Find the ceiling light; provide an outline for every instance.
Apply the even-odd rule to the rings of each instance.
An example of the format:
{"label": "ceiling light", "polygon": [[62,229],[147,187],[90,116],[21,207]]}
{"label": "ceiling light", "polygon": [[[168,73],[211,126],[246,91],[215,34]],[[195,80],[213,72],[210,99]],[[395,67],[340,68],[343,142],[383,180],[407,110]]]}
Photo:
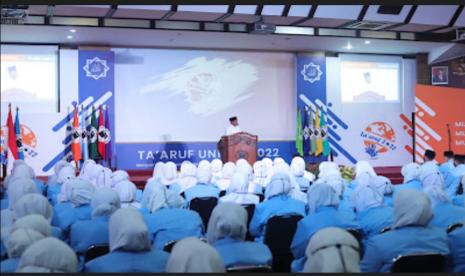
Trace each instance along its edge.
{"label": "ceiling light", "polygon": [[350,43],[349,41],[346,46],[344,48],[348,50],[351,50],[353,48],[351,44]]}
{"label": "ceiling light", "polygon": [[74,37],[71,35],[67,35],[67,39],[72,39]]}
{"label": "ceiling light", "polygon": [[369,40],[365,40],[364,43],[366,44],[370,44],[372,42]]}
{"label": "ceiling light", "polygon": [[78,30],[74,29],[71,29],[69,31],[72,33],[74,33]]}

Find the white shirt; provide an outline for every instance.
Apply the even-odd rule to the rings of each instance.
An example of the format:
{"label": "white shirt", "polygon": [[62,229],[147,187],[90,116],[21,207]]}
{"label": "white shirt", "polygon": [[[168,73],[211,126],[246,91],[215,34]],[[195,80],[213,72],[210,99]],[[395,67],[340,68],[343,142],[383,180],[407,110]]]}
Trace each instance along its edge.
{"label": "white shirt", "polygon": [[226,131],[226,135],[232,135],[234,134],[242,131],[239,126],[229,125]]}

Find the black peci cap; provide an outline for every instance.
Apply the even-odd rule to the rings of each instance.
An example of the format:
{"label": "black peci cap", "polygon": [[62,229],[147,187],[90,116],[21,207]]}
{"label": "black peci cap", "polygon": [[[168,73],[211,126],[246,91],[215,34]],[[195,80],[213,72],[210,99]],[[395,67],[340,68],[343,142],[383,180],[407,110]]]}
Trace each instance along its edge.
{"label": "black peci cap", "polygon": [[237,117],[235,116],[231,117],[229,119],[230,122],[237,120]]}

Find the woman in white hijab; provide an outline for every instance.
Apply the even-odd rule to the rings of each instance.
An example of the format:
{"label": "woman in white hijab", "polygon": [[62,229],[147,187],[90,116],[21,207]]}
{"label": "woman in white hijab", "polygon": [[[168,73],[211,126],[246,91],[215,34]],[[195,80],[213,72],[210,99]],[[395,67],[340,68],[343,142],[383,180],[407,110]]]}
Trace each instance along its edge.
{"label": "woman in white hijab", "polygon": [[[65,202],[69,200],[68,195],[70,187],[70,183],[76,178],[75,173],[75,169],[69,165],[62,168],[59,173],[58,178],[58,183],[50,187],[47,195],[52,204],[55,205],[59,202]],[[53,191],[49,190],[53,187]]]}
{"label": "woman in white hijab", "polygon": [[152,176],[154,180],[156,180],[160,179],[162,175],[161,176],[162,167],[163,167],[165,163],[160,161],[156,163],[153,170]]}
{"label": "woman in white hijab", "polygon": [[108,220],[113,213],[120,208],[120,202],[119,195],[113,190],[109,188],[100,188],[93,194],[91,202],[92,212],[92,220],[82,220],[75,223],[71,226],[70,235],[70,240],[69,244],[78,255],[82,266],[84,259],[84,254],[91,245],[100,244],[109,244],[108,227]]}
{"label": "woman in white hijab", "polygon": [[211,163],[207,160],[201,160],[198,164],[197,168],[200,170],[204,170],[203,169],[207,170],[211,172]]}
{"label": "woman in white hijab", "polygon": [[169,254],[165,252],[156,250],[151,250],[148,229],[141,214],[136,209],[130,208],[122,208],[112,214],[109,221],[109,241],[110,253],[99,257],[85,264],[84,272],[164,272],[166,264]]}
{"label": "woman in white hijab", "polygon": [[265,188],[266,187],[268,183],[265,181],[268,181],[266,168],[264,163],[261,161],[256,161],[253,165],[253,182],[254,184],[262,187],[263,188]]}
{"label": "woman in white hijab", "polygon": [[422,186],[420,180],[420,166],[416,163],[411,163],[404,165],[401,170],[401,173],[403,177],[403,184],[397,185],[396,185],[394,189],[394,193],[401,189],[407,188],[410,189],[415,189],[420,191],[422,190]]}
{"label": "woman in white hijab", "polygon": [[113,188],[120,182],[124,181],[128,181],[129,179],[129,175],[126,171],[122,170],[118,170],[114,172],[113,172],[111,176],[111,183],[112,181],[111,187]]}
{"label": "woman in white hijab", "polygon": [[356,190],[353,194],[353,199],[356,212],[357,220],[361,227],[363,234],[363,242],[365,242],[372,237],[380,234],[381,230],[392,225],[394,218],[394,211],[392,207],[384,205],[383,200],[383,195],[381,194],[371,186],[365,186]]}
{"label": "woman in white hijab", "polygon": [[220,198],[219,202],[233,202],[239,204],[259,204],[259,197],[256,195],[248,192],[249,190],[248,188],[249,184],[248,177],[242,173],[238,172],[233,174],[230,185],[228,189],[228,193],[224,196]]}
{"label": "woman in white hijab", "polygon": [[231,181],[231,179],[236,170],[236,165],[232,162],[228,162],[226,163],[225,163],[222,169],[222,178],[217,181],[216,184],[219,189],[223,191],[228,189],[230,185]]}
{"label": "woman in white hijab", "polygon": [[194,186],[197,182],[196,176],[197,168],[196,166],[189,161],[186,162],[186,161],[181,164],[180,173],[180,178],[178,183],[180,187],[180,191],[181,193],[188,189],[189,188]]}
{"label": "woman in white hijab", "polygon": [[451,203],[450,199],[445,191],[437,186],[431,186],[424,189],[424,192],[427,194],[431,201],[434,215],[432,219],[429,224],[431,226],[441,228],[445,230],[451,225],[457,223],[461,223],[465,218],[465,207],[455,206]]}
{"label": "woman in white hijab", "polygon": [[253,169],[251,165],[244,159],[238,159],[236,162],[236,172],[237,172],[241,173],[247,177],[248,185],[248,192],[250,193],[259,194],[263,194],[263,188],[262,186],[255,183],[253,177]]}
{"label": "woman in white hijab", "polygon": [[273,161],[273,166],[275,166],[279,164],[284,164],[282,163],[286,164],[285,160],[284,159],[280,157],[276,157]]}
{"label": "woman in white hijab", "polygon": [[291,171],[295,178],[301,190],[305,190],[305,191],[309,188],[310,182],[305,176],[305,161],[302,157],[298,156],[297,156],[292,159],[290,167]]}
{"label": "woman in white hijab", "polygon": [[184,204],[184,200],[177,192],[166,189],[163,185],[157,185],[149,202],[149,206],[150,214],[145,215],[145,219],[154,248],[162,251],[166,244],[172,241],[177,241],[190,236],[201,237],[203,232],[203,223],[199,214],[192,210],[182,208]]}
{"label": "woman in white hijab", "polygon": [[377,176],[369,178],[369,186],[377,190],[379,194],[383,195],[384,199],[383,200],[386,205],[391,206],[393,205],[393,199],[392,195],[393,191],[393,186],[389,178],[382,176]]}
{"label": "woman in white hijab", "polygon": [[157,184],[155,183],[159,183],[162,177],[162,175],[163,167],[166,166],[164,162],[159,161],[155,164],[152,177],[148,179],[145,185],[142,193],[142,197],[140,202],[142,207],[145,208],[151,195],[153,187]]}
{"label": "woman in white hijab", "polygon": [[348,189],[353,190],[359,187],[367,185],[370,181],[370,178],[373,177],[377,176],[377,175],[373,168],[367,161],[361,160],[356,163],[355,172],[355,178],[350,184]]}
{"label": "woman in white hijab", "polygon": [[356,273],[360,272],[359,264],[360,258],[360,247],[358,242],[352,234],[342,229],[334,227],[328,227],[320,230],[313,235],[306,249],[306,261],[304,267],[303,272],[310,273],[314,272],[321,273]]}
{"label": "woman in white hijab", "polygon": [[69,165],[70,164],[66,161],[64,160],[60,160],[55,164],[54,169],[54,174],[50,176],[49,175],[48,181],[48,185],[55,184],[58,182],[58,176],[61,169]]}
{"label": "woman in white hijab", "polygon": [[275,172],[273,173],[284,173],[288,175],[290,180],[291,185],[291,189],[290,194],[294,199],[299,200],[305,203],[306,203],[307,199],[307,197],[305,193],[301,191],[300,187],[291,171],[290,167],[287,163],[283,162],[278,162],[274,167],[273,171]]}
{"label": "woman in white hijab", "polygon": [[5,241],[5,245],[8,255],[8,259],[6,261],[2,261],[0,267],[1,272],[15,272],[19,262],[19,258],[26,248],[36,241],[46,237],[50,236],[51,230],[50,224],[41,215],[28,215],[17,220],[12,226],[8,235],[2,235],[2,240]]}
{"label": "woman in white hijab", "polygon": [[8,198],[8,209],[1,210],[1,227],[9,227],[13,222],[13,215],[14,207],[18,200],[24,195],[30,193],[37,193],[37,188],[35,184],[31,179],[19,177],[16,177],[10,180],[10,186],[7,190]]}
{"label": "woman in white hijab", "polygon": [[[15,221],[19,219],[28,215],[35,214],[43,216],[50,224],[53,216],[53,209],[47,198],[39,194],[34,193],[24,195],[19,199],[15,205],[13,213],[13,217]],[[52,225],[52,236],[63,240],[63,235],[61,229]]]}
{"label": "woman in white hijab", "polygon": [[263,240],[266,224],[269,218],[275,215],[292,214],[290,213],[297,214],[304,216],[305,214],[305,203],[299,200],[297,200],[291,197],[290,193],[292,189],[291,182],[289,174],[283,173],[275,173],[267,187],[265,193],[266,200],[258,204],[255,209],[254,214],[251,220],[249,230],[252,236],[254,236],[256,241]]}
{"label": "woman in white hijab", "polygon": [[364,256],[360,266],[362,272],[390,272],[393,260],[400,255],[406,255],[414,253],[419,254],[428,252],[436,252],[440,254],[449,255],[449,249],[446,232],[438,228],[427,227],[433,215],[430,201],[426,194],[412,189],[403,189],[398,192],[394,199],[394,223],[390,231],[374,237],[368,241]]}
{"label": "woman in white hijab", "polygon": [[177,168],[175,163],[170,161],[171,162],[167,162],[162,168],[162,172],[161,170],[162,176],[159,182],[168,188],[179,193],[181,189],[179,184],[178,183],[178,177]]}
{"label": "woman in white hijab", "polygon": [[265,173],[267,177],[265,182],[267,185],[270,181],[273,174],[273,162],[270,158],[266,157],[264,158],[260,161],[264,164],[266,173]]}
{"label": "woman in white hijab", "polygon": [[174,246],[170,255],[166,268],[166,272],[171,273],[222,273],[226,272],[221,258],[217,251],[210,245],[201,241],[197,238],[193,237],[189,237],[177,242]]}
{"label": "woman in white hijab", "polygon": [[124,180],[119,182],[113,188],[119,195],[121,207],[133,207],[138,209],[142,208],[140,203],[136,201],[136,196],[137,188],[134,183],[128,180]]}
{"label": "woman in white hijab", "polygon": [[218,198],[220,191],[216,185],[211,184],[211,171],[207,166],[199,164],[197,171],[197,184],[194,186],[185,190],[184,193],[184,197],[186,201],[186,205],[187,207],[191,200],[195,198],[206,197],[213,197]]}
{"label": "woman in white hijab", "polygon": [[83,179],[88,181],[93,182],[93,168],[96,164],[96,162],[95,161],[91,159],[88,159],[83,162],[80,172],[79,177]]}
{"label": "woman in white hijab", "polygon": [[53,213],[52,225],[56,226],[63,230],[65,233],[69,231],[69,227],[74,223],[80,220],[87,220],[91,218],[91,212],[92,210],[90,204],[93,194],[95,191],[95,186],[88,181],[78,178],[65,183],[69,188],[68,196],[69,202],[62,202],[54,206]]}
{"label": "woman in white hijab", "polygon": [[432,166],[428,166],[424,167],[420,167],[420,180],[422,184],[422,188],[424,189],[428,187],[435,186],[439,187],[441,189],[445,188],[444,187],[444,180],[442,175],[438,169],[436,167]]}
{"label": "woman in white hijab", "polygon": [[113,171],[112,173],[111,169],[101,166],[99,171],[97,175],[95,185],[96,183],[96,188],[111,188],[112,186],[112,177]]}
{"label": "woman in white hijab", "polygon": [[245,240],[247,229],[247,212],[244,207],[232,202],[219,203],[213,210],[208,225],[206,236],[208,241],[218,252],[222,258],[226,268],[230,267],[248,265],[271,265],[272,259],[272,255],[267,246],[261,243],[250,242]]}
{"label": "woman in white hijab", "polygon": [[212,183],[216,184],[218,180],[222,179],[222,172],[223,162],[219,159],[213,159],[211,163],[212,181]]}
{"label": "woman in white hijab", "polygon": [[29,246],[23,253],[20,260],[17,272],[54,273],[76,273],[78,268],[78,263],[76,255],[67,244],[53,237],[47,237],[36,242]]}
{"label": "woman in white hijab", "polygon": [[338,210],[339,198],[334,190],[330,185],[323,183],[316,183],[311,185],[307,193],[308,199],[307,208],[308,206],[308,214],[298,222],[296,231],[290,248],[294,257],[291,267],[293,272],[302,272],[305,261],[305,250],[311,237],[318,231],[326,227],[332,226],[347,229],[360,229],[360,227],[353,216]]}

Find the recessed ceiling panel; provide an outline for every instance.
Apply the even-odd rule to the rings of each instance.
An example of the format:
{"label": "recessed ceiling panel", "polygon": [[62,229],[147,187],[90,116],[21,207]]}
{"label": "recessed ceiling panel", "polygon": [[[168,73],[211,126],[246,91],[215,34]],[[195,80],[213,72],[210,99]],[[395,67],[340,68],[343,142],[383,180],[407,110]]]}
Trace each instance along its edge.
{"label": "recessed ceiling panel", "polygon": [[362,8],[362,5],[318,5],[314,17],[319,18],[328,18],[345,19],[356,20]]}
{"label": "recessed ceiling panel", "polygon": [[266,15],[281,16],[285,7],[285,5],[264,5],[263,8],[261,15]]}
{"label": "recessed ceiling panel", "polygon": [[163,17],[170,9],[170,5],[150,5],[152,6],[144,5],[118,5],[118,9],[115,12],[112,17],[117,18],[134,18],[155,19],[159,19]]}
{"label": "recessed ceiling panel", "polygon": [[454,26],[465,27],[465,9],[464,9],[459,16],[456,21],[454,25]]}
{"label": "recessed ceiling panel", "polygon": [[396,28],[391,29],[392,31],[396,31],[415,32],[423,32],[431,30],[441,26],[436,25],[422,24],[414,24],[410,23],[412,24],[403,25]]}
{"label": "recessed ceiling panel", "polygon": [[457,8],[457,5],[419,5],[410,22],[411,23],[419,24],[436,25],[448,25],[451,19]]}
{"label": "recessed ceiling panel", "polygon": [[257,7],[257,5],[236,5],[234,11],[235,14],[255,14]]}
{"label": "recessed ceiling panel", "polygon": [[214,21],[226,13],[203,12],[179,11],[178,9],[178,12],[174,13],[173,15],[169,17],[169,20],[176,20],[195,21]]}
{"label": "recessed ceiling panel", "polygon": [[292,5],[289,11],[288,16],[305,17],[307,17],[310,11],[311,7],[311,5]]}
{"label": "recessed ceiling panel", "polygon": [[226,18],[223,22],[232,23],[251,23],[256,21],[260,18],[259,17],[253,14],[232,14],[232,15]]}
{"label": "recessed ceiling panel", "polygon": [[200,12],[209,13],[209,12],[214,13],[226,13],[228,9],[228,5],[178,5],[177,10],[180,11],[196,12]]}
{"label": "recessed ceiling panel", "polygon": [[312,18],[298,25],[301,26],[305,26],[324,27],[336,27],[341,25],[352,21],[353,20],[341,19],[337,19],[319,18]]}
{"label": "recessed ceiling panel", "polygon": [[34,15],[45,15],[47,12],[47,5],[29,5],[29,6],[28,10],[29,14]]}
{"label": "recessed ceiling panel", "polygon": [[73,5],[57,5],[54,9],[53,15],[60,16],[77,16],[96,17],[100,17],[105,16],[109,9],[110,9],[110,5],[98,5],[90,6],[92,5],[87,6]]}

